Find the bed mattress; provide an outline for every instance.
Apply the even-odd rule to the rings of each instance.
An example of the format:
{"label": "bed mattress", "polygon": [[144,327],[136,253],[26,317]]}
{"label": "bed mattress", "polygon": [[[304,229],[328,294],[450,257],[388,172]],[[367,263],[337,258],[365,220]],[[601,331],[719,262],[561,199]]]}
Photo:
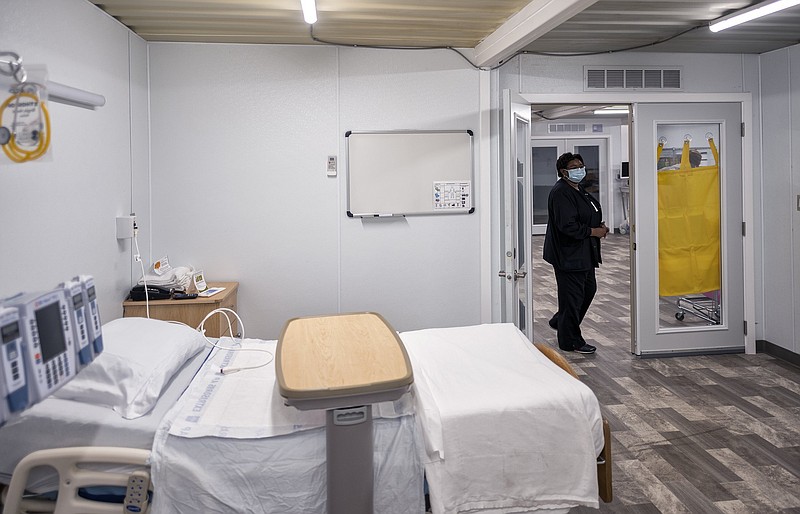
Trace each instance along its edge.
{"label": "bed mattress", "polygon": [[603,447],[602,419],[598,401],[590,389],[555,365],[533,346],[515,326],[510,324],[491,324],[478,326],[422,330],[400,334],[413,366],[415,377],[413,392],[425,448],[425,470],[434,514],[452,514],[464,512],[491,512],[496,514],[540,510],[565,509],[576,506],[598,507],[597,465],[596,459]]}
{"label": "bed mattress", "polygon": [[[19,417],[0,428],[0,482],[8,484],[16,464],[25,456],[34,451],[43,449],[79,446],[108,446],[150,449],[157,430],[165,414],[170,410],[186,388],[207,356],[208,351],[202,351],[187,362],[170,382],[152,411],[141,417],[130,420],[123,418],[109,407],[99,406],[76,401],[53,398],[46,399],[23,413]],[[57,476],[45,469],[30,474],[29,490],[36,492],[47,492],[58,488]]]}
{"label": "bed mattress", "polygon": [[[254,366],[264,362],[265,354],[222,351],[212,357],[177,404],[167,415],[154,441],[152,477],[156,492],[152,507],[153,513],[262,513],[297,512],[322,514],[326,512],[326,444],[324,411],[301,411],[285,405],[277,390],[274,364],[224,375],[219,372],[220,368],[238,368]],[[383,514],[424,512],[423,477],[418,438],[411,400],[408,394],[395,402],[386,402],[373,406],[375,511]],[[276,341],[245,340],[243,346],[275,352]]]}

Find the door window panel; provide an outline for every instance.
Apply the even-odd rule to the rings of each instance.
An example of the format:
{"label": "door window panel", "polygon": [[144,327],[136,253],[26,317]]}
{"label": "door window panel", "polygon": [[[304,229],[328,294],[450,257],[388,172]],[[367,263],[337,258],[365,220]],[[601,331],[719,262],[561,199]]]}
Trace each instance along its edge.
{"label": "door window panel", "polygon": [[716,123],[659,123],[656,127],[657,142],[658,252],[658,281],[659,329],[696,328],[722,324],[722,296],[721,207],[720,198],[722,170],[719,165],[719,143],[720,125]]}

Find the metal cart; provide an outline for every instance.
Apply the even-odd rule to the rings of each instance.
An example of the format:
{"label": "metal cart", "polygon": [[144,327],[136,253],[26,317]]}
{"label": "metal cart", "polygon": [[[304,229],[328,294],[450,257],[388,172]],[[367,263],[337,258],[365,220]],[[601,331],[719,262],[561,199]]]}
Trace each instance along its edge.
{"label": "metal cart", "polygon": [[707,294],[701,294],[686,296],[678,298],[677,303],[678,311],[675,315],[675,318],[680,321],[684,320],[687,313],[703,319],[710,325],[720,325],[720,312],[719,291],[715,291]]}

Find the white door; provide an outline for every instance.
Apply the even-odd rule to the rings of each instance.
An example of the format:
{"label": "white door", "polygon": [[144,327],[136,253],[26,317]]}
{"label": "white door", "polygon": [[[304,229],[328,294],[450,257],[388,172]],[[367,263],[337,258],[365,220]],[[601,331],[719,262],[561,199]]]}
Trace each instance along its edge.
{"label": "white door", "polygon": [[637,355],[742,351],[745,343],[744,325],[741,103],[698,103],[694,104],[634,104],[635,151],[631,185],[633,193],[634,247],[633,284],[635,304],[632,349]]}
{"label": "white door", "polygon": [[503,253],[500,259],[503,267],[497,274],[502,282],[502,302],[501,309],[504,322],[512,322],[532,340],[533,335],[532,312],[531,232],[530,129],[531,116],[530,105],[509,90],[503,90],[503,107],[501,116],[503,160],[503,205],[504,229],[500,246]]}

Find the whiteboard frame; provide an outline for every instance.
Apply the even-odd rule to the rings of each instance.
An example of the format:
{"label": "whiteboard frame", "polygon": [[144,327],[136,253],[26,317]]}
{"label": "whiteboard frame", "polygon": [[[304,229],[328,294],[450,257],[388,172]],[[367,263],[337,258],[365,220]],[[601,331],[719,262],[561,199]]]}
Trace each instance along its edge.
{"label": "whiteboard frame", "polygon": [[[460,130],[390,130],[368,131],[347,131],[345,134],[347,162],[347,173],[346,186],[347,200],[346,213],[348,217],[369,218],[390,217],[456,215],[457,214],[472,214],[475,210],[475,161],[474,134],[472,130],[464,129]],[[467,206],[462,208],[449,208],[438,210],[433,207],[425,210],[402,212],[353,212],[351,205],[353,196],[352,189],[352,173],[350,139],[350,135],[423,135],[426,134],[463,134],[469,137],[469,179],[470,189]],[[435,177],[431,177],[431,186],[435,182],[449,182],[440,180]]]}

